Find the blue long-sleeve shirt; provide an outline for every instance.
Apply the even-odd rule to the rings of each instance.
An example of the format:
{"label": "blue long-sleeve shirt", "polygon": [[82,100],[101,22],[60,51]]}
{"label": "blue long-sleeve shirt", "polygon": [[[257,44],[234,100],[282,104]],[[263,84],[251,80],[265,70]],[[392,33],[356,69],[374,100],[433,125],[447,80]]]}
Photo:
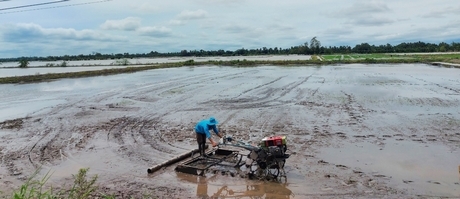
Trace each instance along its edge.
{"label": "blue long-sleeve shirt", "polygon": [[202,120],[196,125],[195,129],[196,133],[205,134],[206,136],[206,138],[210,138],[211,136],[209,127],[217,134],[218,134],[218,130],[216,126],[216,125],[209,126],[209,125],[208,124],[209,121],[207,120]]}

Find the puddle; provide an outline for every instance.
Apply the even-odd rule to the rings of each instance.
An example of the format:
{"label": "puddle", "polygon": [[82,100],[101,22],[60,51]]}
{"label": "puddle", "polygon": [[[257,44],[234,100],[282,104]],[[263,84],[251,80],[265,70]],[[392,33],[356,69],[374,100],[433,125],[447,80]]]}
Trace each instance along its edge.
{"label": "puddle", "polygon": [[5,130],[0,130],[0,138],[4,136],[14,134],[14,132]]}
{"label": "puddle", "polygon": [[0,122],[6,120],[20,118],[25,117],[29,114],[33,112],[39,111],[46,108],[60,104],[64,103],[65,101],[66,100],[53,99],[44,98],[40,99],[20,100],[13,102],[15,103],[0,103]]}
{"label": "puddle", "polygon": [[358,170],[375,177],[387,179],[402,188],[419,193],[434,194],[450,194],[457,197],[460,192],[458,184],[460,181],[459,167],[460,163],[460,150],[453,151],[445,146],[430,144],[429,146],[422,144],[411,142],[401,141],[397,143],[386,143],[383,148],[367,142],[359,143],[347,143],[343,146],[339,148],[334,148],[322,149],[320,157],[326,161],[339,165],[345,165],[353,169]]}
{"label": "puddle", "polygon": [[182,183],[190,183],[194,186],[196,186],[196,196],[207,198],[209,197],[214,198],[267,198],[276,199],[295,198],[295,194],[289,188],[289,183],[261,182],[245,180],[242,183],[242,179],[229,177],[227,178],[217,174],[204,177],[191,175],[187,174],[177,173],[177,176]]}

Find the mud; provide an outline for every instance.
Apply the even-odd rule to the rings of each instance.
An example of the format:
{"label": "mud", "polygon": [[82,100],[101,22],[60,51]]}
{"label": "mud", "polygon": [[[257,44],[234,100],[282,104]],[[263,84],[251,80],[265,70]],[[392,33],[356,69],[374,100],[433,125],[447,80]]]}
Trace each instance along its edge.
{"label": "mud", "polygon": [[[113,76],[61,80],[53,82],[22,85],[0,85],[0,190],[7,193],[21,185],[38,167],[42,167],[40,176],[52,171],[50,182],[56,188],[67,186],[72,182],[71,176],[81,168],[90,167],[90,175],[98,174],[100,188],[121,198],[146,195],[168,198],[236,197],[241,198],[418,198],[438,197],[460,198],[460,108],[460,70],[451,68],[441,68],[419,64],[400,65],[344,65],[313,67],[287,67],[265,66],[252,68],[210,67],[190,67],[154,70]],[[219,130],[236,138],[256,144],[265,136],[287,135],[290,157],[285,164],[286,178],[281,182],[264,182],[210,172],[205,178],[174,172],[174,165],[150,175],[145,171],[150,167],[196,148],[193,129],[196,122],[214,115],[220,121]]]}

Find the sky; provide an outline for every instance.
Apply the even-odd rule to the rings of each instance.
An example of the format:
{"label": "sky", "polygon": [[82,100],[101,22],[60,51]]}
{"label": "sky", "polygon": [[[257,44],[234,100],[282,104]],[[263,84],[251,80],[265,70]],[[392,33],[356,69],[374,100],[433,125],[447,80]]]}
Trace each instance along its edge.
{"label": "sky", "polygon": [[[0,58],[8,58],[26,56],[55,56],[100,53],[104,54],[119,53],[178,52],[182,50],[228,50],[266,48],[288,48],[301,45],[315,37],[320,41],[322,46],[353,46],[363,43],[374,45],[397,44],[404,42],[418,42],[441,43],[460,42],[460,0],[452,0],[313,0],[169,0],[163,1],[141,0],[0,0]],[[46,5],[21,7],[41,3]]]}

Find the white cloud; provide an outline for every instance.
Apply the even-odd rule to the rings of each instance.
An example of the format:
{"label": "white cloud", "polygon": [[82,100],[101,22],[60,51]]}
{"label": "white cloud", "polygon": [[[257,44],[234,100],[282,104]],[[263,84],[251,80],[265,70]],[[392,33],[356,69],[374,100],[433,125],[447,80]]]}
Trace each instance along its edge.
{"label": "white cloud", "polygon": [[331,15],[335,18],[341,19],[345,20],[347,24],[363,26],[379,26],[392,23],[396,20],[390,19],[391,15],[384,15],[393,12],[388,6],[388,5],[383,2],[379,1],[357,1],[349,7],[340,10]]}
{"label": "white cloud", "polygon": [[141,25],[141,19],[136,17],[127,17],[127,18],[119,20],[108,20],[103,23],[100,27],[103,29],[110,30],[119,30],[132,31],[138,29]]}
{"label": "white cloud", "polygon": [[349,23],[354,25],[363,26],[380,26],[388,24],[394,23],[394,20],[380,17],[379,18],[375,17],[362,17],[364,18],[360,18],[352,19]]}
{"label": "white cloud", "polygon": [[143,27],[138,30],[139,34],[143,36],[158,37],[171,37],[172,35],[172,30],[168,28],[164,27],[158,27],[152,26],[154,27]]}
{"label": "white cloud", "polygon": [[354,32],[352,27],[348,26],[339,28],[336,27],[330,28],[322,32],[322,35],[329,36],[340,36],[349,35],[353,33]]}
{"label": "white cloud", "polygon": [[222,27],[223,32],[228,33],[238,33],[236,34],[242,33],[246,33],[254,30],[251,27],[243,25],[237,24],[232,24],[230,25],[226,25]]}
{"label": "white cloud", "polygon": [[180,20],[193,20],[206,18],[208,14],[207,12],[203,10],[199,10],[193,11],[186,10],[184,11],[183,11],[176,17]]}
{"label": "white cloud", "polygon": [[174,18],[176,19],[171,19],[169,22],[170,25],[178,26],[185,25],[187,21],[204,19],[208,17],[208,13],[206,11],[202,10],[198,10],[194,11],[185,10],[183,11]]}
{"label": "white cloud", "polygon": [[26,24],[10,24],[6,26],[2,29],[1,34],[2,38],[7,42],[29,42],[33,41],[42,42],[50,42],[54,40],[95,40],[102,41],[123,40],[123,37],[109,35],[93,30],[76,30],[72,28],[44,28],[39,25],[31,23]]}
{"label": "white cloud", "polygon": [[179,26],[180,25],[184,25],[185,23],[185,22],[181,20],[177,20],[173,19],[174,20],[170,20],[169,23],[171,25]]}
{"label": "white cloud", "polygon": [[359,2],[355,2],[352,6],[342,10],[338,12],[338,16],[344,17],[355,16],[365,15],[369,14],[384,13],[390,12],[391,10],[384,2],[378,1],[357,1]]}
{"label": "white cloud", "polygon": [[448,15],[460,15],[460,6],[456,7],[448,7],[441,9],[433,10],[428,13],[421,15],[425,18],[443,18],[447,16]]}

